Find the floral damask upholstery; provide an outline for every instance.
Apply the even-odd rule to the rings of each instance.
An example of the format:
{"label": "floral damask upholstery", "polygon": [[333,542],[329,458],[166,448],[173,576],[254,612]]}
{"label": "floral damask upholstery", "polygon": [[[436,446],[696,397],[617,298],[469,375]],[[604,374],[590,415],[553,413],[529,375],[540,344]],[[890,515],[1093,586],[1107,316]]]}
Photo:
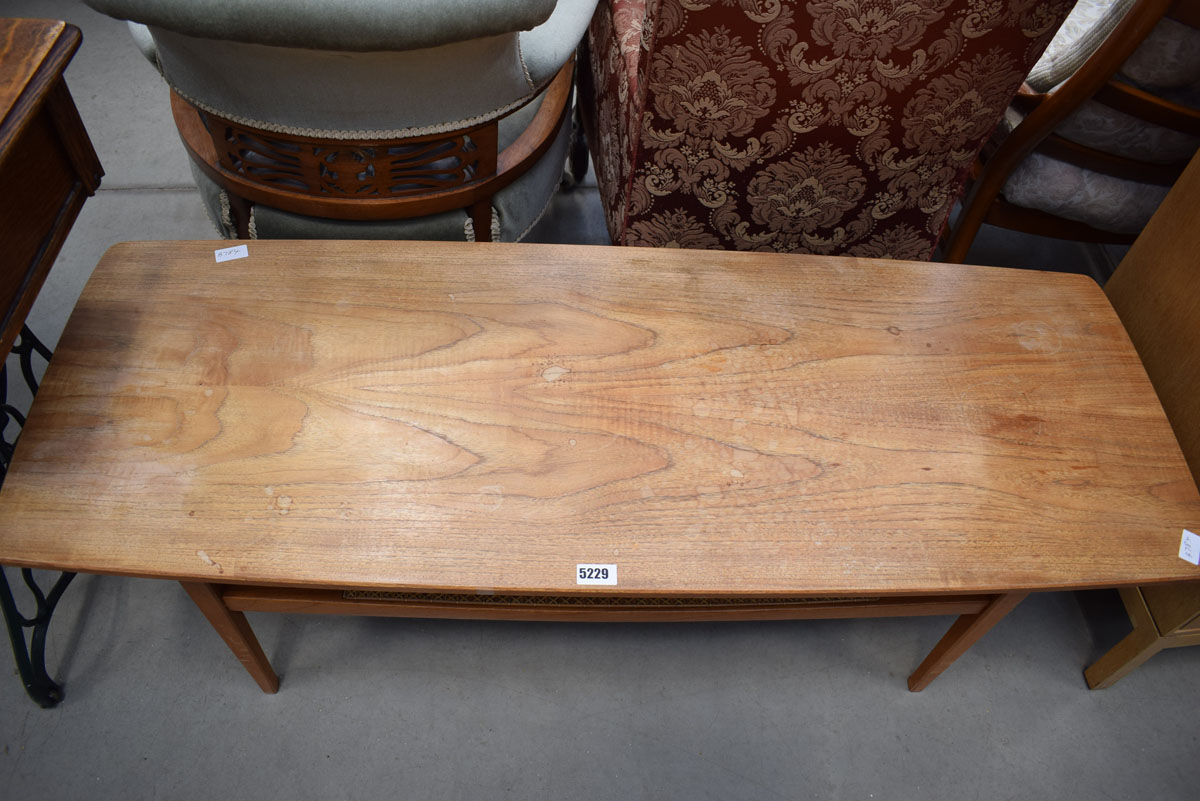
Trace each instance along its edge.
{"label": "floral damask upholstery", "polygon": [[585,118],[610,233],[617,244],[805,252],[918,259],[929,258],[976,156],[1072,5],[1072,0],[696,0],[601,0],[589,29],[590,75],[585,77]]}

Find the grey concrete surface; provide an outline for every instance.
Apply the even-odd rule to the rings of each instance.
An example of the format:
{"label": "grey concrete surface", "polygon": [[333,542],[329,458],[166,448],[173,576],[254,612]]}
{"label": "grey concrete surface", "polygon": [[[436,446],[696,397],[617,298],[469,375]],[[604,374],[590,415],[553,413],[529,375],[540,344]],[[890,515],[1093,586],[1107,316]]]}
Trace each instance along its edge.
{"label": "grey concrete surface", "polygon": [[[261,694],[176,584],[81,575],[65,596],[49,635],[48,661],[68,693],[60,708],[41,711],[26,698],[9,661],[0,667],[0,799],[466,799],[485,798],[644,799],[1189,799],[1200,797],[1200,648],[1166,651],[1109,691],[1087,692],[1080,670],[1129,629],[1111,593],[1048,593],[1025,602],[922,694],[907,693],[904,679],[949,626],[948,618],[741,624],[617,625],[531,624],[254,615],[250,619],[284,683],[276,696]],[[63,18],[82,26],[86,40],[67,77],[107,172],[102,189],[86,206],[30,318],[35,329],[53,345],[93,265],[109,244],[126,239],[215,237],[192,186],[169,114],[165,89],[117,24],[73,1],[0,0],[0,15]],[[970,261],[1079,271],[1103,277],[1120,253],[985,230]],[[530,239],[600,244],[606,236],[593,181],[556,199]]]}
{"label": "grey concrete surface", "polygon": [[105,170],[104,189],[162,187],[191,188],[192,182],[181,142],[175,130],[168,105],[168,90],[151,64],[133,47],[126,25],[94,11],[78,0],[0,0],[0,16],[63,19],[79,27],[85,39],[65,75]]}

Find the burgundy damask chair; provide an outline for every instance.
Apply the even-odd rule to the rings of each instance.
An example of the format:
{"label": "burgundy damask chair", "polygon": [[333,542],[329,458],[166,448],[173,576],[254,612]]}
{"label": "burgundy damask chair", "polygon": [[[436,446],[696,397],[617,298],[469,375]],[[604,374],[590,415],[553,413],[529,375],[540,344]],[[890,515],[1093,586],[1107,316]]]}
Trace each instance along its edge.
{"label": "burgundy damask chair", "polygon": [[616,244],[820,253],[915,259],[929,259],[980,150],[1071,7],[1072,0],[818,0],[798,4],[772,0],[600,0],[588,32],[589,63],[580,71],[585,125],[612,241]]}

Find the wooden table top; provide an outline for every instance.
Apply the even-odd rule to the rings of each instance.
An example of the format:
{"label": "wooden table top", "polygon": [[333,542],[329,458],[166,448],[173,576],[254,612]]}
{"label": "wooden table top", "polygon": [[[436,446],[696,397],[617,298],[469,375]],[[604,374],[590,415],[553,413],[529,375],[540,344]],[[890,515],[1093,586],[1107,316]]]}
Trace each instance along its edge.
{"label": "wooden table top", "polygon": [[[1181,529],[1200,527],[1200,497],[1144,371],[1102,291],[1087,277],[954,265],[766,254],[525,245],[255,241],[245,259],[214,264],[214,242],[145,242],[115,246],[99,264],[62,336],[0,497],[0,562],[209,581],[381,588],[671,594],[873,594],[1061,588],[1200,578],[1200,570],[1177,557]],[[618,564],[618,587],[576,587],[579,563]]]}

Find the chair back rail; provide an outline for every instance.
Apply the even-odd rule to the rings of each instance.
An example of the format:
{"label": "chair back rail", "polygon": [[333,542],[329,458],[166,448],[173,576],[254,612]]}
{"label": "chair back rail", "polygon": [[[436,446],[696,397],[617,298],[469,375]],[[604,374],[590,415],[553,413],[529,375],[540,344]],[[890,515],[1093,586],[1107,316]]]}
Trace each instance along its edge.
{"label": "chair back rail", "polygon": [[1133,241],[1135,235],[1102,231],[1091,226],[1006,202],[1001,194],[1007,181],[1023,160],[1036,151],[1081,168],[1123,179],[1168,186],[1174,184],[1187,161],[1161,165],[1102,151],[1055,135],[1055,129],[1089,99],[1144,121],[1187,134],[1200,135],[1200,111],[1168,100],[1113,79],[1117,72],[1165,15],[1194,27],[1200,5],[1196,0],[1138,0],[1105,40],[1070,78],[1050,92],[1037,92],[1025,84],[1014,100],[1014,106],[1026,113],[1023,119],[993,152],[987,155],[963,202],[963,211],[946,244],[944,260],[962,263],[983,221],[1032,233],[1092,241],[1125,243]]}

